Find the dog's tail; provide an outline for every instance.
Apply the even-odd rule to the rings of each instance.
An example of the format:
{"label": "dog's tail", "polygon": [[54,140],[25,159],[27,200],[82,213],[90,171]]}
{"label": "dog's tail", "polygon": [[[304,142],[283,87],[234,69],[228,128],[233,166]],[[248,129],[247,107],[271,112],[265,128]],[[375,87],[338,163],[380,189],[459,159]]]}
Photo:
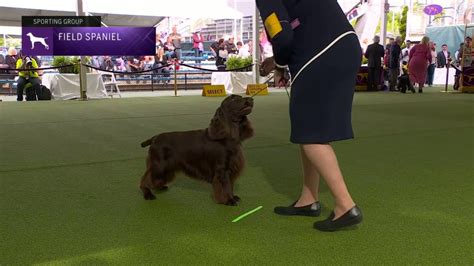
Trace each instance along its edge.
{"label": "dog's tail", "polygon": [[151,145],[153,138],[151,138],[141,143],[141,147],[146,147],[150,145]]}

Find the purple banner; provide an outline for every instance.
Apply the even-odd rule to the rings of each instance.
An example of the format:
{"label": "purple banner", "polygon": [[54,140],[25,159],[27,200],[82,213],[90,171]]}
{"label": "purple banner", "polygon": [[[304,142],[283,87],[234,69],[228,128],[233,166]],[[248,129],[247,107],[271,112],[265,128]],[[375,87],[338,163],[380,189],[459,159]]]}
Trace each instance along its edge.
{"label": "purple banner", "polygon": [[112,55],[128,55],[132,56],[151,55],[155,55],[156,37],[156,32],[154,27],[110,27],[106,28],[90,27],[57,27],[53,28],[43,27],[22,27],[22,50],[24,54],[31,55],[67,55],[71,56]]}

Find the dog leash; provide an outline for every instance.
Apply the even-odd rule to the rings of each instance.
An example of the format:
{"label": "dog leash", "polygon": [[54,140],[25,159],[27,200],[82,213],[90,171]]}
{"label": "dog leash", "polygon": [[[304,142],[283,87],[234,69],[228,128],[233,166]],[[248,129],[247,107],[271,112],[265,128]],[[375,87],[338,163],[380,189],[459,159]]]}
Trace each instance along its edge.
{"label": "dog leash", "polygon": [[[290,82],[287,82],[284,88],[285,88],[285,90],[287,94],[288,98],[290,98],[290,93],[289,95],[288,89]],[[249,97],[253,98],[258,94],[265,89],[266,89],[265,87],[261,89],[256,92]],[[268,83],[274,76],[275,75],[271,75],[268,79],[263,82],[263,84]]]}

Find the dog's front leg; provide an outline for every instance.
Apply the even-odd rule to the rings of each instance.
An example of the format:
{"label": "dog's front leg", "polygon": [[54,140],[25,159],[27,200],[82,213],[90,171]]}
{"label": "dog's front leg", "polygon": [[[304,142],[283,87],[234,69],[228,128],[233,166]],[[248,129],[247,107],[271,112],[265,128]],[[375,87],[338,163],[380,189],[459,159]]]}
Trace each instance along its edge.
{"label": "dog's front leg", "polygon": [[216,176],[213,181],[213,187],[216,200],[219,203],[227,205],[236,206],[239,198],[235,198],[233,194],[232,185],[232,184],[229,173],[224,169],[218,171]]}

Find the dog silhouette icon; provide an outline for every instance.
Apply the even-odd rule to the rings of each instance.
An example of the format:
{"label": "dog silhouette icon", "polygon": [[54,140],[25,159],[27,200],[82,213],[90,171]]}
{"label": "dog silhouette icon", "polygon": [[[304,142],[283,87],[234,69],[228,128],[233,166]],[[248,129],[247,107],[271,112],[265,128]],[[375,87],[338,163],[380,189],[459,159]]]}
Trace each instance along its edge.
{"label": "dog silhouette icon", "polygon": [[46,49],[47,50],[49,50],[49,47],[46,42],[47,37],[38,37],[34,36],[30,31],[27,35],[30,39],[31,45],[31,49],[34,49],[35,47],[35,43],[38,42],[42,44]]}

